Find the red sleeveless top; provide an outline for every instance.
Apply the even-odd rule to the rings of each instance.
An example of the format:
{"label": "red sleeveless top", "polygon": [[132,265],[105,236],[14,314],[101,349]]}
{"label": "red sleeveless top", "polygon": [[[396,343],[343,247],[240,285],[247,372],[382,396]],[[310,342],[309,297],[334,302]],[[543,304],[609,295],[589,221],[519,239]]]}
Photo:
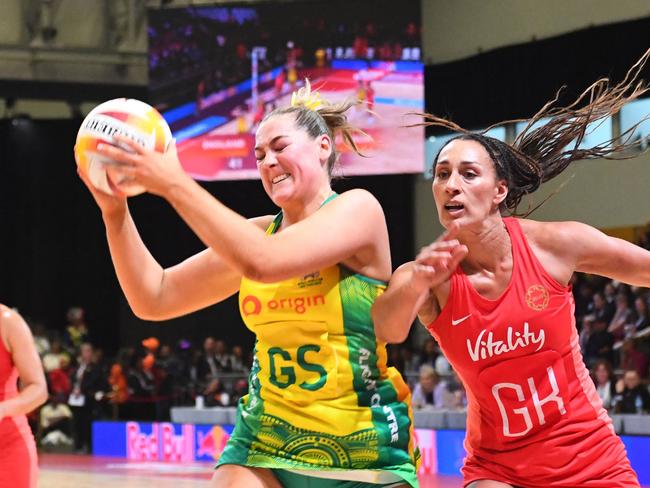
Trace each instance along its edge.
{"label": "red sleeveless top", "polygon": [[[25,415],[4,416],[0,421],[0,488],[36,488],[38,479],[37,456],[35,442]],[[17,382],[18,378],[18,372],[13,362],[12,357],[5,345],[0,333],[0,402],[18,396]],[[0,332],[4,327],[3,321],[8,310],[0,304]]]}
{"label": "red sleeveless top", "polygon": [[[11,355],[7,349],[0,335],[0,401],[15,397],[18,393],[17,387],[18,373],[17,369],[14,364]],[[0,307],[0,332],[2,329],[2,315],[4,312]]]}
{"label": "red sleeveless top", "polygon": [[503,218],[512,244],[513,264],[511,280],[501,296],[495,300],[486,299],[476,291],[460,267],[452,274],[448,301],[435,321],[427,327],[437,341],[466,388],[468,399],[467,430],[465,445],[468,455],[463,470],[467,483],[477,479],[492,479],[526,487],[573,486],[638,486],[633,484],[608,484],[588,484],[590,479],[602,479],[612,462],[628,466],[623,445],[614,433],[611,421],[601,403],[581,357],[574,315],[574,301],[570,286],[561,285],[546,272],[528,245],[519,223],[515,218]]}

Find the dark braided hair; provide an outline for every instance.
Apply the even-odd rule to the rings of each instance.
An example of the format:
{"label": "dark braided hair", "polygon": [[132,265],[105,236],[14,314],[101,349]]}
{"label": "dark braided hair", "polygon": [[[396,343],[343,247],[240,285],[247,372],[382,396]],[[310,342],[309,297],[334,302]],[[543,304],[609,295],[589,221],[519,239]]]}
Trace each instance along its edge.
{"label": "dark braided hair", "polygon": [[[493,127],[525,120],[518,119],[501,122],[477,133],[469,131],[446,119],[427,114],[421,114],[426,121],[418,125],[443,127],[462,134],[447,141],[443,147],[455,140],[472,140],[478,142],[488,153],[495,166],[497,177],[507,182],[508,195],[501,205],[502,212],[509,211],[510,215],[528,215],[547,200],[533,209],[521,214],[516,211],[524,195],[533,193],[539,186],[560,174],[573,162],[578,160],[602,158],[609,159],[624,159],[636,156],[629,150],[639,145],[641,141],[632,139],[637,128],[649,115],[624,132],[619,137],[610,139],[592,147],[579,148],[591,123],[600,122],[619,111],[623,105],[641,96],[650,89],[646,83],[638,77],[650,55],[650,48],[630,69],[623,80],[615,86],[610,86],[608,78],[600,79],[587,88],[573,103],[566,107],[554,107],[562,89],[531,118],[524,129],[510,145],[484,134]],[[536,127],[537,122],[549,118],[543,125]],[[434,158],[434,169],[440,153]]]}

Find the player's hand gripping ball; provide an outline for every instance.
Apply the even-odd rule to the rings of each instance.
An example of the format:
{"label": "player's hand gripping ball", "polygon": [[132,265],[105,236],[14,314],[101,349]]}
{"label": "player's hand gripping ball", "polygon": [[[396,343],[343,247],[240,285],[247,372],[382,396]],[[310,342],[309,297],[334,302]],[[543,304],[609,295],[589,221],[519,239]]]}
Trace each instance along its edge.
{"label": "player's hand gripping ball", "polygon": [[74,152],[78,168],[87,175],[91,183],[98,189],[108,194],[115,195],[114,189],[118,189],[123,194],[133,196],[145,192],[144,188],[134,182],[120,170],[120,164],[115,161],[97,153],[97,144],[104,143],[117,145],[123,149],[130,150],[123,144],[118,144],[113,136],[118,135],[128,137],[148,149],[164,153],[172,139],[172,133],[166,121],[156,109],[145,103],[134,99],[119,98],[107,101],[94,108],[84,119],[78,132]]}

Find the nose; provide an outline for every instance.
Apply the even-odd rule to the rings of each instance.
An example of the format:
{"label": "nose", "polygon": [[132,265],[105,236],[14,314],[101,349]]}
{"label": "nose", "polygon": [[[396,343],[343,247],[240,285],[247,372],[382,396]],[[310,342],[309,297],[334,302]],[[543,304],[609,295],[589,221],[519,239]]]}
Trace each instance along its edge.
{"label": "nose", "polygon": [[459,191],[459,181],[460,175],[454,171],[450,174],[445,183],[445,190],[450,193],[455,193]]}
{"label": "nose", "polygon": [[271,153],[273,152],[269,152],[265,155],[263,160],[259,161],[259,167],[264,166],[272,168],[273,167],[278,164],[275,155]]}

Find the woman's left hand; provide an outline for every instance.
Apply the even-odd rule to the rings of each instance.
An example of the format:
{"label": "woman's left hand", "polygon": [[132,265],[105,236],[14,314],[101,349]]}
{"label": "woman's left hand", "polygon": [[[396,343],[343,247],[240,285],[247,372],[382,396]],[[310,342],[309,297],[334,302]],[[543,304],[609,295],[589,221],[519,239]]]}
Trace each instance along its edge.
{"label": "woman's left hand", "polygon": [[184,172],[176,151],[175,141],[171,142],[166,152],[162,153],[147,149],[130,139],[123,136],[114,136],[115,141],[122,147],[113,146],[107,143],[98,145],[97,151],[104,156],[113,160],[120,165],[119,171],[125,175],[133,179],[135,183],[142,185],[150,193],[163,197],[176,184],[190,177]]}

